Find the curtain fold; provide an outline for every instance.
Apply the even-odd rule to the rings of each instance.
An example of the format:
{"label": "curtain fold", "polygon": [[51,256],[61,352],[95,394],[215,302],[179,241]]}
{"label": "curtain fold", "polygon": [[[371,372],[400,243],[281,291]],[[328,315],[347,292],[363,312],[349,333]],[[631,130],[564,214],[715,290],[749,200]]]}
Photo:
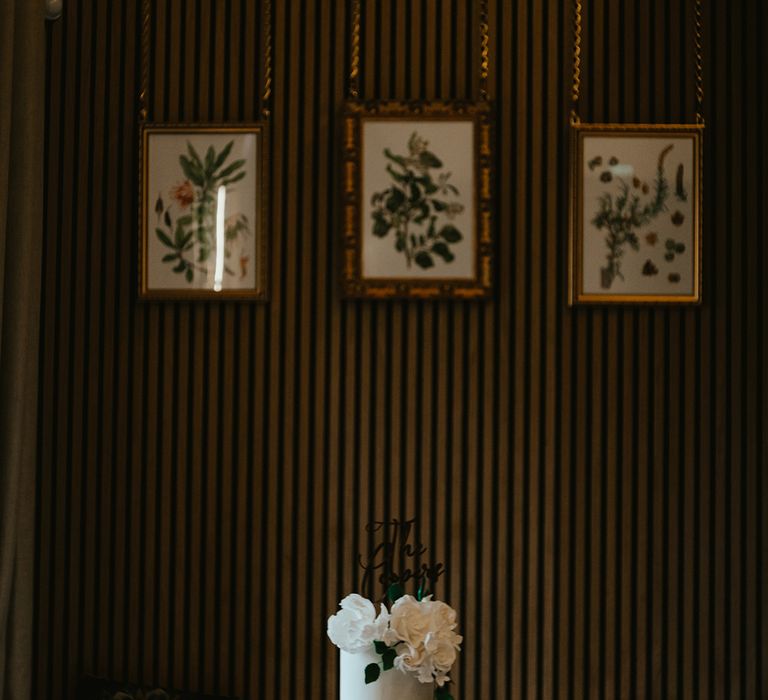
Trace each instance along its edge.
{"label": "curtain fold", "polygon": [[27,700],[30,696],[32,657],[33,603],[38,351],[42,233],[45,79],[45,6],[42,0],[0,0],[0,700]]}

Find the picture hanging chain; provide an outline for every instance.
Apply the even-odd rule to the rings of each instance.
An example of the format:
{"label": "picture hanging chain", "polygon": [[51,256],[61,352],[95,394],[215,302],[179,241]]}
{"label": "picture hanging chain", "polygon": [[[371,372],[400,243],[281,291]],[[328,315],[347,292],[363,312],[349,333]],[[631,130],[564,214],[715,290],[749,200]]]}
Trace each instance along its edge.
{"label": "picture hanging chain", "polygon": [[359,78],[360,66],[361,21],[361,5],[360,0],[352,0],[352,35],[351,58],[351,66],[349,78],[349,86],[348,91],[350,99],[358,99],[360,92]]}
{"label": "picture hanging chain", "polygon": [[[139,99],[139,114],[140,124],[148,121],[149,109],[148,89],[149,85],[150,32],[151,20],[151,0],[142,0],[141,60],[140,88]],[[272,91],[272,0],[263,0],[263,24],[262,28],[264,51],[264,86],[261,98],[261,110],[263,118],[267,120],[271,114],[269,108]]]}
{"label": "picture hanging chain", "polygon": [[[361,38],[361,0],[351,0],[351,50],[350,69],[348,81],[348,95],[350,99],[360,99],[360,60]],[[480,95],[482,101],[488,101],[488,83],[490,56],[490,34],[488,0],[480,0]]]}
{"label": "picture hanging chain", "polygon": [[581,76],[581,52],[582,30],[582,4],[581,0],[575,0],[574,35],[573,71],[572,101],[573,105],[570,115],[570,120],[572,125],[576,125],[580,123],[580,119],[577,112],[580,94]]}
{"label": "picture hanging chain", "polygon": [[262,98],[262,114],[264,119],[267,120],[271,113],[269,108],[272,89],[272,4],[271,0],[264,0],[263,42],[264,44],[264,88]]}
{"label": "picture hanging chain", "polygon": [[[574,0],[575,13],[574,18],[573,71],[573,80],[571,93],[572,107],[570,113],[570,123],[575,126],[581,123],[578,111],[578,103],[580,98],[581,76],[582,17],[583,5],[581,0]],[[695,81],[696,103],[696,123],[704,126],[703,112],[704,86],[703,33],[703,0],[696,0],[695,7]]]}
{"label": "picture hanging chain", "polygon": [[481,35],[480,68],[480,94],[481,100],[488,101],[488,78],[489,72],[490,34],[489,21],[488,0],[482,0],[480,8],[480,31]]}
{"label": "picture hanging chain", "polygon": [[695,45],[696,95],[697,106],[696,117],[697,123],[703,126],[705,122],[703,115],[704,85],[703,37],[703,0],[696,0],[695,35]]}
{"label": "picture hanging chain", "polygon": [[140,122],[146,122],[148,118],[148,97],[149,65],[150,25],[151,0],[143,0],[142,7],[141,59],[141,66],[139,104],[140,102],[139,113]]}

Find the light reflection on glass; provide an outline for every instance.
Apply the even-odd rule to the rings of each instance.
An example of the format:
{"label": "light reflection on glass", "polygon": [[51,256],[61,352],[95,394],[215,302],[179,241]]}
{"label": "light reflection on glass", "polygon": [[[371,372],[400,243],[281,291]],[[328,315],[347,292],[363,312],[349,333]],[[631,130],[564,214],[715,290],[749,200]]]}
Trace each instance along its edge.
{"label": "light reflection on glass", "polygon": [[226,187],[222,185],[218,188],[217,195],[216,226],[216,253],[214,279],[214,283],[213,287],[214,291],[221,291],[224,271],[225,219],[226,191]]}

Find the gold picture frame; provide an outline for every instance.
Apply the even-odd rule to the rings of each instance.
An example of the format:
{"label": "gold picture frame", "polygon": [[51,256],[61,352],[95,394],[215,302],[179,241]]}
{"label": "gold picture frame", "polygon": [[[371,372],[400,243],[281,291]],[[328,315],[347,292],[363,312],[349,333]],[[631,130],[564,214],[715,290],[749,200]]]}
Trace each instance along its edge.
{"label": "gold picture frame", "polygon": [[245,124],[144,124],[141,130],[139,193],[139,298],[149,300],[230,300],[237,299],[263,301],[267,299],[268,131],[264,121]]}
{"label": "gold picture frame", "polygon": [[696,304],[701,302],[703,134],[703,124],[577,124],[572,127],[571,154],[569,260],[569,304]]}
{"label": "gold picture frame", "polygon": [[482,299],[491,296],[493,280],[492,143],[491,106],[486,102],[459,102],[349,101],[344,108],[343,129],[342,291],[347,298]]}

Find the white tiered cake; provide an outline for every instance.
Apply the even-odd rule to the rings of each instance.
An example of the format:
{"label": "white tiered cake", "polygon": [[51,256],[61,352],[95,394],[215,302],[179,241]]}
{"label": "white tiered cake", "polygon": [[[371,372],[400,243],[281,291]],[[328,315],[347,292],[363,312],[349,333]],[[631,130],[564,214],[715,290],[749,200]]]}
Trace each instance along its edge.
{"label": "white tiered cake", "polygon": [[434,691],[434,685],[430,683],[421,683],[413,674],[404,673],[395,668],[382,672],[377,681],[367,684],[364,679],[365,675],[364,670],[367,665],[378,662],[382,659],[372,650],[356,653],[340,651],[340,700],[432,700]]}

